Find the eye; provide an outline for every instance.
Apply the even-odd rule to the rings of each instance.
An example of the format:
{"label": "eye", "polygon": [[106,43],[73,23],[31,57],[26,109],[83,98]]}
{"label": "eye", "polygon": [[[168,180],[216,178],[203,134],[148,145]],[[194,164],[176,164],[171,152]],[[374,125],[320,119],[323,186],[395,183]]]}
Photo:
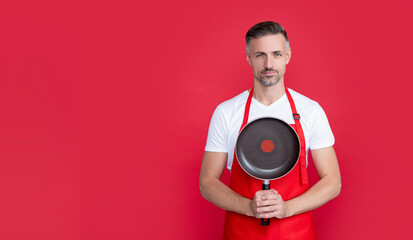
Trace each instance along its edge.
{"label": "eye", "polygon": [[259,58],[263,57],[263,54],[258,54],[255,56]]}
{"label": "eye", "polygon": [[281,57],[282,56],[281,53],[275,53],[274,55],[277,57]]}

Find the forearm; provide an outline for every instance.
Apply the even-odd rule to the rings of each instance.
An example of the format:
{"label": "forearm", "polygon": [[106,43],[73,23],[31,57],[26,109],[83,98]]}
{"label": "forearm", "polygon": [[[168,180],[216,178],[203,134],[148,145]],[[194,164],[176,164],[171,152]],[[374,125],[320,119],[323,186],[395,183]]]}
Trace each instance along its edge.
{"label": "forearm", "polygon": [[215,205],[225,210],[232,211],[241,214],[249,216],[253,216],[251,205],[252,200],[244,197],[236,193],[223,183],[217,178],[211,178],[206,180],[200,181],[200,190],[203,197]]}
{"label": "forearm", "polygon": [[291,216],[295,215],[315,209],[323,205],[334,198],[340,193],[341,189],[341,181],[339,176],[324,176],[314,185],[307,191],[301,195],[295,198],[286,201],[288,210],[287,212],[287,216]]}

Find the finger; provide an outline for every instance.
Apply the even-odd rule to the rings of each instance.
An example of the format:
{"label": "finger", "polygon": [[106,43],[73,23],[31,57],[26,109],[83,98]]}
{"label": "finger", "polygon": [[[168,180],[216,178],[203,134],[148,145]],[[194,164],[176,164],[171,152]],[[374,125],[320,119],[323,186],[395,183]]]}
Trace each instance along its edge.
{"label": "finger", "polygon": [[280,199],[281,196],[278,194],[276,194],[272,193],[267,195],[263,195],[259,198],[261,198],[261,200],[269,200],[274,199],[272,200]]}
{"label": "finger", "polygon": [[271,213],[272,216],[277,218],[280,219],[286,217],[283,215],[283,211],[279,210],[277,210]]}
{"label": "finger", "polygon": [[283,199],[281,195],[279,193],[275,193],[275,194],[277,197],[278,198]]}
{"label": "finger", "polygon": [[255,197],[261,197],[262,195],[261,191],[257,191],[255,194]]}
{"label": "finger", "polygon": [[274,206],[274,210],[275,212],[282,211],[283,207],[281,204],[276,204],[278,205],[272,205]]}
{"label": "finger", "polygon": [[266,195],[270,194],[269,193],[269,190],[260,190],[256,192],[255,195],[255,196],[260,197]]}
{"label": "finger", "polygon": [[258,217],[265,218],[275,218],[273,217],[280,219],[284,218],[285,216],[282,211],[277,210],[277,211],[268,212],[264,212],[257,214],[260,216]]}
{"label": "finger", "polygon": [[275,217],[275,216],[274,212],[269,212],[271,213],[263,213],[259,214],[260,218],[271,218]]}
{"label": "finger", "polygon": [[280,204],[279,201],[278,201],[271,199],[270,200],[266,200],[257,202],[257,206],[265,206],[276,205]]}
{"label": "finger", "polygon": [[283,199],[281,195],[277,193],[278,194],[273,194],[269,195],[261,196],[261,200],[264,196],[265,199],[271,199],[283,201]]}
{"label": "finger", "polygon": [[269,190],[262,190],[257,196],[256,194],[257,198],[262,199],[266,199],[270,197],[270,196],[274,194]]}
{"label": "finger", "polygon": [[276,207],[274,206],[268,206],[266,207],[261,207],[257,208],[257,212],[263,214],[274,212],[276,209]]}

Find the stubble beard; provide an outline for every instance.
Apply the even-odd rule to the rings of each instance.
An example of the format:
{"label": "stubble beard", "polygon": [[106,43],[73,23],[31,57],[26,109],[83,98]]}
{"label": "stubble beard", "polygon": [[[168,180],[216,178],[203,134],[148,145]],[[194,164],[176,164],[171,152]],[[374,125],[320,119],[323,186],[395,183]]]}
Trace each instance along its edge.
{"label": "stubble beard", "polygon": [[[281,80],[281,76],[280,76],[278,71],[275,71],[275,75],[268,78],[262,75],[256,76],[256,77],[263,86],[268,87],[275,85]],[[263,74],[263,73],[264,72],[260,73]]]}

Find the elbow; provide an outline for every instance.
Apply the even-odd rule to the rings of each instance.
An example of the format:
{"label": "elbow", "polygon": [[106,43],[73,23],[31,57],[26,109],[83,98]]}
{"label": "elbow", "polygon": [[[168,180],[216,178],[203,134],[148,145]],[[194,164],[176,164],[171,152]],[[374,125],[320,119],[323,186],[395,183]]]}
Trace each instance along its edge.
{"label": "elbow", "polygon": [[331,200],[335,198],[340,194],[342,186],[341,179],[340,175],[330,175],[325,177],[327,183],[326,189],[328,189],[329,200]]}
{"label": "elbow", "polygon": [[203,197],[205,198],[205,188],[203,184],[202,184],[200,180],[199,185],[199,189],[202,196]]}
{"label": "elbow", "polygon": [[208,200],[207,195],[207,191],[208,185],[206,180],[200,179],[199,184],[199,189],[202,196],[204,198]]}
{"label": "elbow", "polygon": [[200,194],[201,192],[202,197],[209,201],[211,201],[211,197],[213,196],[214,189],[216,189],[216,184],[217,180],[214,178],[209,178],[205,177],[200,179],[199,184]]}
{"label": "elbow", "polygon": [[340,194],[342,185],[341,182],[341,180],[339,181],[338,182],[334,184],[334,191],[333,191],[334,193],[333,198],[335,198]]}

